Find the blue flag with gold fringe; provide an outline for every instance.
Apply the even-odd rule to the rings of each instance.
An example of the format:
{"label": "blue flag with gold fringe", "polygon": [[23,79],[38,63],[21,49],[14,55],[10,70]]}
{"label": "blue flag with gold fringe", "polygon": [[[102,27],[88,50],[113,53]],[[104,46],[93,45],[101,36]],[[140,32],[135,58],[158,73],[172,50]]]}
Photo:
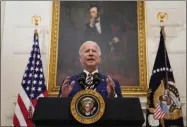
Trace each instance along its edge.
{"label": "blue flag with gold fringe", "polygon": [[158,127],[156,126],[169,127],[173,126],[178,127],[182,127],[184,126],[183,121],[182,108],[181,110],[180,98],[178,90],[175,84],[175,82],[172,69],[169,60],[165,44],[165,38],[164,27],[162,27],[160,33],[160,41],[159,46],[156,57],[150,80],[149,87],[147,93],[147,99],[146,120],[146,125],[147,127],[151,126]]}

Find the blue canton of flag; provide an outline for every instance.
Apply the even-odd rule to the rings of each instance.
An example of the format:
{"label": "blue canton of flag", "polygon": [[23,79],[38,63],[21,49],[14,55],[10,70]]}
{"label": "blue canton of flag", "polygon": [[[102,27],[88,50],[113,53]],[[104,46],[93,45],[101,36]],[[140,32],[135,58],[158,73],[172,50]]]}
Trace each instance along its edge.
{"label": "blue canton of flag", "polygon": [[48,94],[45,83],[45,80],[43,68],[40,51],[39,44],[39,39],[37,31],[35,31],[34,36],[34,43],[32,47],[32,52],[31,50],[29,61],[26,68],[21,84],[21,90],[18,96],[16,107],[14,115],[13,122],[14,126],[33,126],[32,120],[30,118],[30,114],[32,117],[32,114],[34,111],[37,101],[39,97],[43,97],[48,96]]}
{"label": "blue canton of flag", "polygon": [[46,91],[45,80],[44,76],[42,63],[40,51],[39,45],[38,36],[39,35],[35,34],[34,39],[34,44],[31,53],[31,57],[29,58],[29,62],[28,64],[23,78],[22,85],[28,96],[32,98],[33,99],[35,99],[41,94],[45,91]]}

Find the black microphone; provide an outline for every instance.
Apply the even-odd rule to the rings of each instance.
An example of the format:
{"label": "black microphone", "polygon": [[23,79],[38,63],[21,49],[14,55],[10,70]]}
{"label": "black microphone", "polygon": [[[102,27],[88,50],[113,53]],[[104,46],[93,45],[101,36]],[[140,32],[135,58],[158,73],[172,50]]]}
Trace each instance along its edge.
{"label": "black microphone", "polygon": [[85,89],[86,80],[86,76],[87,76],[85,72],[82,72],[80,76],[78,78],[78,84],[83,88],[81,89]]}
{"label": "black microphone", "polygon": [[98,73],[94,73],[93,78],[94,90],[97,86],[98,84],[99,86],[101,79],[100,74]]}

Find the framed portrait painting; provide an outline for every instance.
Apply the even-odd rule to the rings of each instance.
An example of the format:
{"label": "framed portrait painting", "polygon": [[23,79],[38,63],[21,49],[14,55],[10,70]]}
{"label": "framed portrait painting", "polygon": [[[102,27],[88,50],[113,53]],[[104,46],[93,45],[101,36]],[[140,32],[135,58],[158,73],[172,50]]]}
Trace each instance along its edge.
{"label": "framed portrait painting", "polygon": [[[83,69],[79,60],[79,49],[82,44],[87,41],[93,41],[97,43],[100,47],[101,51],[101,63],[99,66],[99,71],[114,78],[118,80],[121,86],[122,94],[125,96],[137,96],[146,95],[147,85],[147,69],[146,46],[145,14],[145,3],[141,1],[82,1],[53,1],[52,28],[51,35],[50,58],[48,80],[48,87],[49,95],[53,96],[57,96],[60,86],[62,82],[67,76],[71,76],[80,73]],[[90,28],[94,26],[94,31]]]}

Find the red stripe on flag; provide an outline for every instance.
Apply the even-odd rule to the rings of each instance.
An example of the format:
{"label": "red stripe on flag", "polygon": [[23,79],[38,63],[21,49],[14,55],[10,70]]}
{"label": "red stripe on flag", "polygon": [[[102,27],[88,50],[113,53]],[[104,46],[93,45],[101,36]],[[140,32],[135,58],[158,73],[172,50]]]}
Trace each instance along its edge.
{"label": "red stripe on flag", "polygon": [[[32,100],[32,103],[35,108],[38,100],[38,99],[36,98]],[[45,91],[42,93],[44,97],[48,96],[48,92],[46,91]]]}
{"label": "red stripe on flag", "polygon": [[33,126],[33,124],[31,120],[29,119],[28,118],[28,112],[19,94],[18,96],[18,104],[20,108],[21,112],[21,114],[22,114],[24,118],[26,123],[27,123],[27,126]]}
{"label": "red stripe on flag", "polygon": [[43,93],[44,97],[48,96],[48,91],[46,89]]}
{"label": "red stripe on flag", "polygon": [[32,104],[35,108],[37,101],[37,99],[33,99],[32,102]]}
{"label": "red stripe on flag", "polygon": [[166,113],[163,113],[161,117],[163,117],[161,118],[165,117]]}
{"label": "red stripe on flag", "polygon": [[20,127],[20,125],[19,120],[18,120],[16,115],[14,113],[13,121],[14,127]]}
{"label": "red stripe on flag", "polygon": [[157,106],[155,111],[156,113],[159,109],[160,110],[159,106]]}
{"label": "red stripe on flag", "polygon": [[156,115],[156,119],[157,119],[161,118],[162,114],[162,112],[159,112],[157,116]]}
{"label": "red stripe on flag", "polygon": [[[38,100],[38,99],[39,98],[36,98],[32,100],[32,103],[35,108]],[[42,93],[43,96],[41,97],[45,97],[49,95],[48,94],[47,90]]]}
{"label": "red stripe on flag", "polygon": [[158,117],[160,114],[162,110],[160,109],[156,112],[155,113],[155,117]]}
{"label": "red stripe on flag", "polygon": [[161,108],[159,104],[156,106],[156,108],[154,112],[154,117],[155,119],[159,119],[163,118],[166,114]]}

